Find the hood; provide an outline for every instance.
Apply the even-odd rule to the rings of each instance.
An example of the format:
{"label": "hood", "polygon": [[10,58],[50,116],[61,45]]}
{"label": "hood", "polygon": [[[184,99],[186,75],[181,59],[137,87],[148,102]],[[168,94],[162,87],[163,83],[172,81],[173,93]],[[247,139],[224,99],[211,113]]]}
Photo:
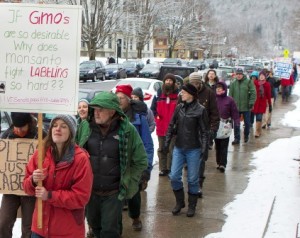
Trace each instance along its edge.
{"label": "hood", "polygon": [[223,81],[218,81],[216,84],[216,88],[218,84],[219,85],[222,85],[222,87],[225,91],[225,93],[221,95],[216,95],[219,96],[226,96],[228,91],[228,89],[227,84]]}
{"label": "hood", "polygon": [[147,115],[147,111],[148,109],[146,103],[142,102],[144,101],[131,100],[130,104],[134,112],[142,115]]}
{"label": "hood", "polygon": [[119,102],[119,100],[115,93],[108,92],[102,92],[98,94],[92,99],[92,100],[89,105],[89,107],[100,107],[104,108],[111,109],[115,110],[120,116],[124,116],[125,118],[125,115],[120,107]]}

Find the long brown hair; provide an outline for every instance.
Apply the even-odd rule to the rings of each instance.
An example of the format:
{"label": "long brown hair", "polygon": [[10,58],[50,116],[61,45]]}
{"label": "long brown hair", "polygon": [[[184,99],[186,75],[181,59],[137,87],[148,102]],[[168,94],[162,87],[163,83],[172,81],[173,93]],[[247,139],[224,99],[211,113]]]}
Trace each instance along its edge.
{"label": "long brown hair", "polygon": [[53,141],[52,134],[53,124],[54,126],[55,121],[59,119],[59,118],[52,122],[50,127],[48,133],[43,142],[43,159],[45,158],[46,152],[49,148],[49,147],[52,148],[52,154],[56,162],[60,161],[62,159],[66,152],[69,147],[74,144],[73,136],[70,130],[69,126],[68,126],[70,133],[68,140],[65,142],[63,147],[61,155],[59,155],[58,149],[55,142]]}

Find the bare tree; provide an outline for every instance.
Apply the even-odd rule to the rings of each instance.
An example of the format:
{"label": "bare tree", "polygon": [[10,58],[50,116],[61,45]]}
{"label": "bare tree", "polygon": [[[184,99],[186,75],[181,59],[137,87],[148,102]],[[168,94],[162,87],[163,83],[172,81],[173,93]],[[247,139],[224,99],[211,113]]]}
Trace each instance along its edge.
{"label": "bare tree", "polygon": [[[90,60],[94,60],[96,56],[96,50],[103,47],[103,46],[113,34],[117,32],[119,20],[121,19],[123,11],[123,5],[117,0],[78,0],[83,7],[82,20],[82,36],[81,40],[86,44],[88,51]],[[77,0],[68,0],[70,5],[77,5]]]}

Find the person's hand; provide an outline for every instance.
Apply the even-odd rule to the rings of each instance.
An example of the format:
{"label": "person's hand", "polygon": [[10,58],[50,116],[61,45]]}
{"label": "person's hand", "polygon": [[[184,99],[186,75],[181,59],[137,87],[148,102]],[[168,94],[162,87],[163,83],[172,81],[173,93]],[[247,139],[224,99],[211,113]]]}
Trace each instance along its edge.
{"label": "person's hand", "polygon": [[33,181],[36,185],[39,181],[43,181],[46,177],[47,176],[45,172],[46,172],[46,169],[37,169],[33,171],[32,178]]}
{"label": "person's hand", "polygon": [[272,111],[272,106],[270,104],[269,109],[269,113],[273,112]]}
{"label": "person's hand", "polygon": [[253,104],[249,104],[249,109],[252,110],[254,105]]}
{"label": "person's hand", "polygon": [[44,201],[48,199],[48,191],[43,187],[37,186],[35,189],[35,196],[38,198],[40,198]]}
{"label": "person's hand", "polygon": [[210,130],[210,140],[214,140],[216,138],[217,134],[218,133],[212,130]]}

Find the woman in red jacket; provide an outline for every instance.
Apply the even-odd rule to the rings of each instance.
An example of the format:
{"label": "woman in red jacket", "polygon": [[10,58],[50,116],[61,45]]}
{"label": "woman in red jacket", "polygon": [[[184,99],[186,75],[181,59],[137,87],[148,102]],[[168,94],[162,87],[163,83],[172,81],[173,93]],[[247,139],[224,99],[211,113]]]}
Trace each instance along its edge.
{"label": "woman in red jacket", "polygon": [[269,106],[269,112],[272,112],[271,95],[271,88],[270,84],[266,80],[266,72],[262,70],[259,74],[259,79],[254,81],[257,96],[252,112],[253,112],[255,117],[256,117],[256,127],[255,136],[256,138],[260,137],[261,133],[262,125],[262,119],[263,115],[266,111],[267,105]]}
{"label": "woman in red jacket", "polygon": [[[52,119],[47,137],[45,138],[43,146],[43,169],[37,169],[38,159],[38,152],[36,151],[30,160],[26,168],[26,174],[23,182],[24,190],[28,195],[35,195],[35,197],[42,199],[43,203],[42,218],[42,229],[37,228],[37,203],[33,214],[32,227],[32,238],[39,238],[47,237],[56,238],[60,237],[69,238],[81,238],[85,237],[85,220],[84,207],[88,202],[90,197],[93,177],[88,153],[75,144],[74,140],[77,126],[75,117],[68,115],[58,115]],[[42,186],[37,186],[39,181],[42,181]]]}

